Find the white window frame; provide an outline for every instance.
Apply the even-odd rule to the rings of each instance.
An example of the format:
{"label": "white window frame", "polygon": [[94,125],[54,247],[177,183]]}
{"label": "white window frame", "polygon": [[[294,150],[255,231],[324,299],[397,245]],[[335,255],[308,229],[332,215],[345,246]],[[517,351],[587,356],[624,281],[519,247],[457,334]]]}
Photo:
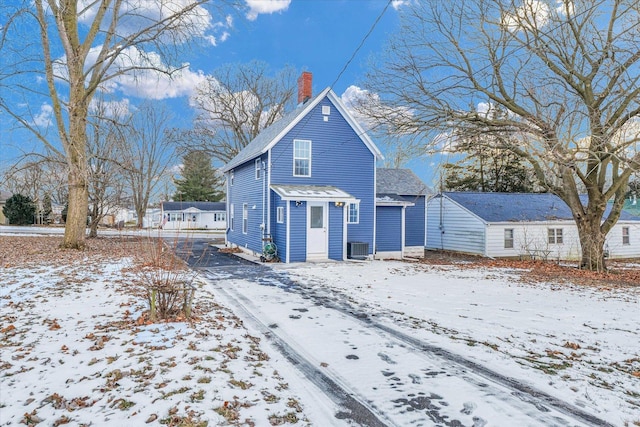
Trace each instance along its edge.
{"label": "white window frame", "polygon": [[229,215],[230,213],[230,220],[229,227],[231,231],[234,231],[234,204],[230,204]]}
{"label": "white window frame", "polygon": [[[359,224],[359,203],[356,202],[348,204],[347,221],[348,224]],[[352,211],[352,207],[354,208],[355,212],[355,217],[356,215],[355,221],[352,220],[352,216],[351,215]]]}
{"label": "white window frame", "polygon": [[233,186],[234,182],[234,173],[233,169],[230,173],[230,186]]}
{"label": "white window frame", "polygon": [[504,231],[504,248],[507,249],[513,249],[514,247],[514,237],[515,233],[513,228],[505,228]]}
{"label": "white window frame", "polygon": [[563,244],[563,229],[561,228],[548,228],[548,244],[559,244],[557,245]]}
{"label": "white window frame", "polygon": [[[293,142],[293,176],[300,177],[311,177],[312,159],[312,141],[308,140],[294,139]],[[295,172],[297,171],[296,164],[296,160],[307,161],[308,163],[308,174],[299,174]],[[304,157],[299,157],[296,155],[298,150],[296,150],[297,146],[300,143],[308,144],[308,155]]]}
{"label": "white window frame", "polygon": [[625,245],[630,245],[630,227],[626,226],[624,227],[622,227],[622,244]]}
{"label": "white window frame", "polygon": [[245,203],[243,204],[242,221],[243,221],[242,226],[242,233],[244,234],[248,234],[248,205],[249,204]]}
{"label": "white window frame", "polygon": [[277,207],[277,223],[284,223],[284,207]]}
{"label": "white window frame", "polygon": [[260,180],[261,178],[261,159],[259,158],[255,160],[255,178],[256,180]]}

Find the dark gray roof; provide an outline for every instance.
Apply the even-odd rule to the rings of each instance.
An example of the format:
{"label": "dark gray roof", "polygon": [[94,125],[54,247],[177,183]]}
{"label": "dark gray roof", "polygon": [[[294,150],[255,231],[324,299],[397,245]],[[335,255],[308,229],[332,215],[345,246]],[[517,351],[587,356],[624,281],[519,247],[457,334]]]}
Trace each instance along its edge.
{"label": "dark gray roof", "polygon": [[297,121],[298,117],[301,116],[305,109],[315,102],[318,98],[326,95],[328,88],[287,114],[262,131],[230,161],[221,169],[224,173],[256,157],[265,151],[266,147],[283,131],[291,124]]}
{"label": "dark gray roof", "polygon": [[414,172],[408,169],[378,168],[376,178],[376,194],[382,194],[409,195],[413,196],[420,195],[425,195],[431,192],[429,188],[422,182]]}
{"label": "dark gray roof", "polygon": [[204,211],[226,211],[226,202],[208,202],[186,201],[182,202],[162,202],[162,209],[165,211],[180,211],[191,208],[195,208]]}
{"label": "dark gray roof", "polygon": [[[570,209],[558,196],[548,193],[492,193],[470,192],[444,192],[445,196],[456,202],[487,222],[548,221],[557,220],[561,221],[573,219]],[[640,217],[636,217],[625,212],[621,212],[620,220],[631,220],[640,221]],[[608,214],[608,208],[604,215]]]}

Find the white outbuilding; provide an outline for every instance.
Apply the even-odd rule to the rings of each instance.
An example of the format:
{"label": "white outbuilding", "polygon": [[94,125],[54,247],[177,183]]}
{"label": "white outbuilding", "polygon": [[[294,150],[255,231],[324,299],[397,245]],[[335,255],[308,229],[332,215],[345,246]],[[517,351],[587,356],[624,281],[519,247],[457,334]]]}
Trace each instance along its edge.
{"label": "white outbuilding", "polygon": [[[569,208],[559,197],[548,193],[490,193],[468,192],[444,192],[429,199],[427,203],[427,250],[445,250],[491,257],[526,257],[548,259],[576,260],[582,256],[577,228]],[[618,222],[607,235],[605,248],[608,258],[640,258],[640,217],[623,211]]]}
{"label": "white outbuilding", "polygon": [[164,202],[161,204],[162,216],[162,228],[168,230],[184,230],[188,229],[213,230],[226,230],[226,202],[202,202],[188,201],[186,202]]}

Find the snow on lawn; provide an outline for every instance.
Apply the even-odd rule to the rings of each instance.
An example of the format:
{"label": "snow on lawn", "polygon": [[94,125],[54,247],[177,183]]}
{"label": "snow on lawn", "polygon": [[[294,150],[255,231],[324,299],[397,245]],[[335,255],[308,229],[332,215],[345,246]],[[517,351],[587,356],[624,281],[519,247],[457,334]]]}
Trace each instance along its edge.
{"label": "snow on lawn", "polygon": [[640,288],[600,288],[563,284],[522,282],[518,271],[464,266],[441,266],[413,263],[375,261],[360,263],[303,264],[277,267],[301,283],[333,294],[340,293],[357,305],[375,314],[376,321],[405,330],[410,329],[412,335],[487,366],[500,373],[521,380],[586,410],[616,425],[640,425]]}
{"label": "snow on lawn", "polygon": [[277,365],[261,347],[260,338],[250,335],[239,320],[227,309],[219,305],[206,286],[200,285],[196,293],[195,309],[200,319],[193,323],[169,323],[142,325],[136,322],[147,303],[131,289],[132,275],[126,268],[129,262],[107,263],[94,258],[62,266],[43,265],[26,268],[0,266],[0,425],[36,424],[49,425],[171,425],[277,425],[287,423],[310,424],[299,399],[276,369]]}

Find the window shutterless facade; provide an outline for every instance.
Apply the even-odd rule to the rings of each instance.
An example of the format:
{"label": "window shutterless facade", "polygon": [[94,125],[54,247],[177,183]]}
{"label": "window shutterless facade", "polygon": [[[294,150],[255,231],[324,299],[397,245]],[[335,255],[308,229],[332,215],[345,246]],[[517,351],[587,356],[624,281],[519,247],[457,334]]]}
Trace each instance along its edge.
{"label": "window shutterless facade", "polygon": [[507,249],[513,249],[514,247],[514,229],[505,229],[504,232],[504,248]]}
{"label": "window shutterless facade", "polygon": [[625,245],[630,245],[630,228],[628,227],[622,227],[622,244]]}
{"label": "window shutterless facade", "polygon": [[548,231],[548,243],[551,244],[562,244],[563,242],[563,229],[561,228],[549,228]]}
{"label": "window shutterless facade", "polygon": [[277,207],[277,223],[284,223],[284,207]]}
{"label": "window shutterless facade", "polygon": [[348,217],[348,223],[351,224],[355,224],[359,223],[359,204],[357,203],[351,203],[349,204]]}
{"label": "window shutterless facade", "polygon": [[293,140],[293,175],[296,176],[307,177],[311,176],[311,140]]}
{"label": "window shutterless facade", "polygon": [[255,160],[255,179],[258,180],[261,178],[261,159],[259,158]]}
{"label": "window shutterless facade", "polygon": [[229,211],[230,219],[229,223],[229,227],[231,231],[234,231],[234,204],[230,204]]}
{"label": "window shutterless facade", "polygon": [[243,221],[242,226],[242,230],[243,234],[247,234],[248,232],[248,204],[244,202],[243,206],[242,219]]}

